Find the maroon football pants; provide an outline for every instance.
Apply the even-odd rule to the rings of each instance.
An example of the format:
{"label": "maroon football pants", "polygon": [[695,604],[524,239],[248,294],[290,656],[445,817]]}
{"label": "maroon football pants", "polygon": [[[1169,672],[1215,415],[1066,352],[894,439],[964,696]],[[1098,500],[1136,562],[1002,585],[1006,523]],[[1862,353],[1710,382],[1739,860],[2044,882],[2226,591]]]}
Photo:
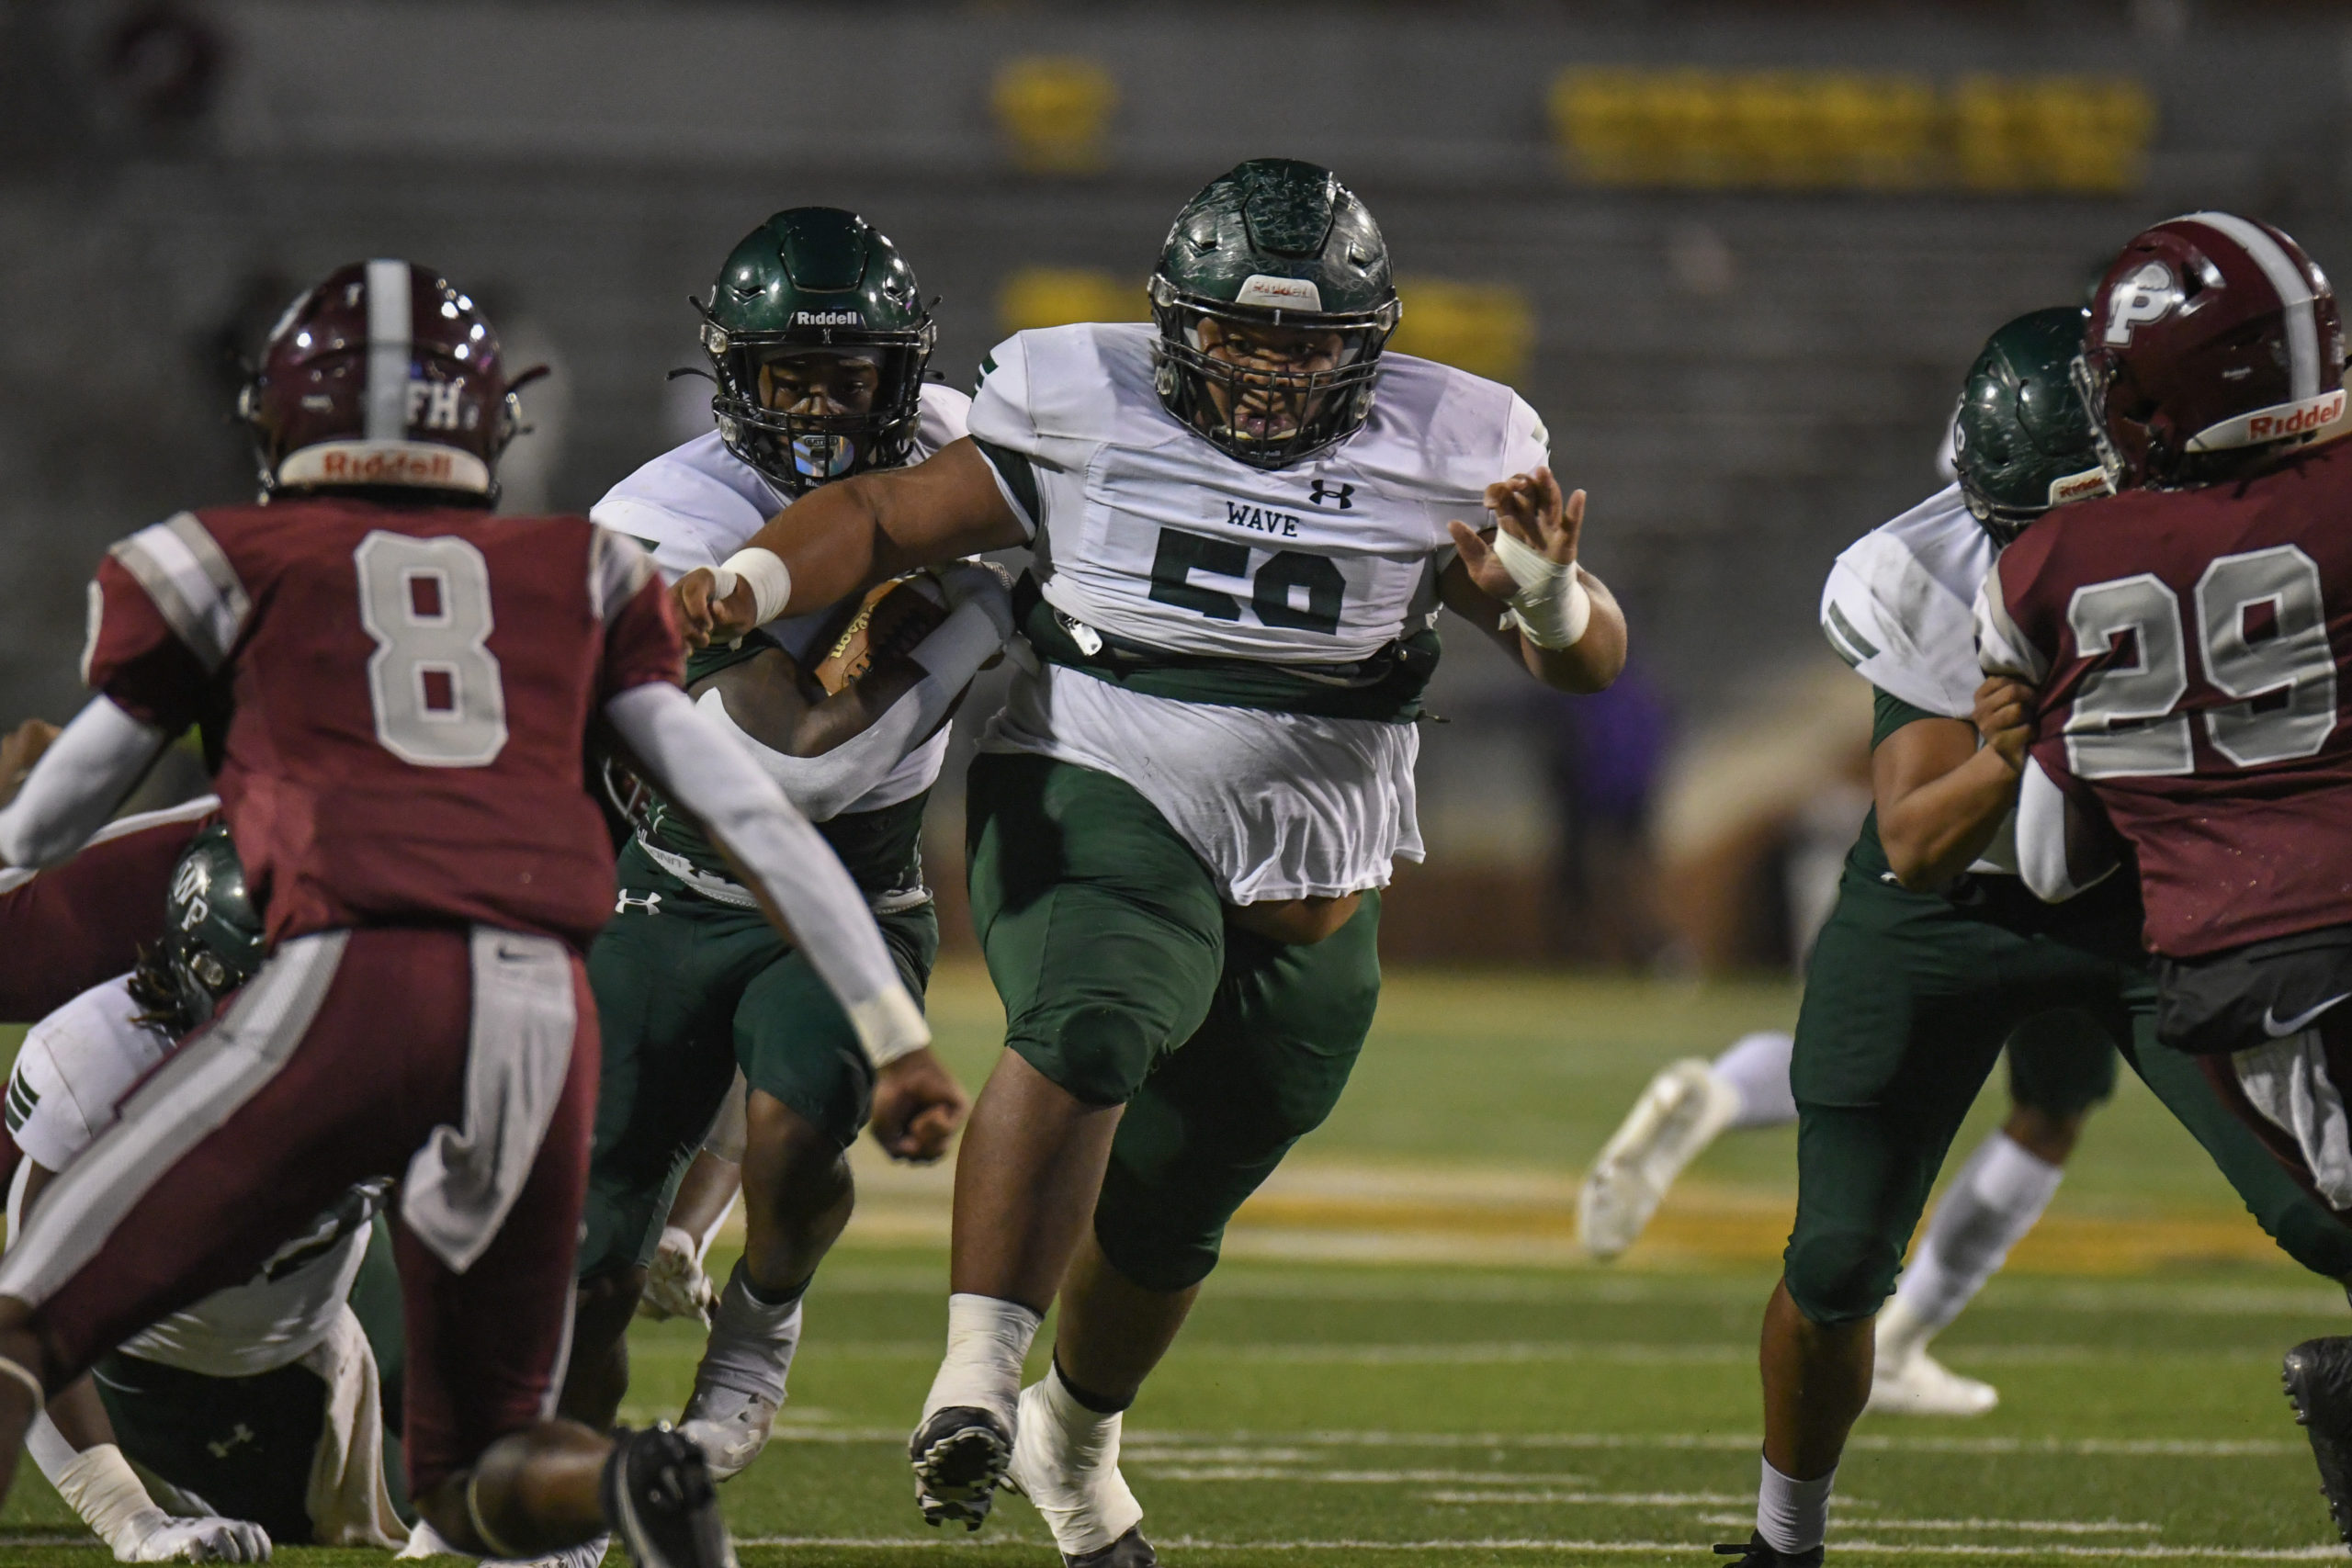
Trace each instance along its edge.
{"label": "maroon football pants", "polygon": [[[0,1263],[0,1293],[27,1302],[49,1357],[48,1386],[61,1388],[104,1353],[153,1321],[217,1290],[249,1280],[276,1249],[357,1180],[401,1174],[437,1125],[464,1126],[468,1057],[475,1009],[467,931],[393,927],[326,933],[286,942],[220,1018],[164,1061],[122,1102],[121,1116],[45,1192],[20,1240]],[[599,1073],[596,1014],[581,962],[570,957],[573,1029],[570,1071],[531,1169],[488,1249],[459,1273],[396,1222],[396,1251],[406,1316],[405,1451],[413,1495],[469,1466],[492,1441],[548,1416],[567,1350],[574,1260]]]}

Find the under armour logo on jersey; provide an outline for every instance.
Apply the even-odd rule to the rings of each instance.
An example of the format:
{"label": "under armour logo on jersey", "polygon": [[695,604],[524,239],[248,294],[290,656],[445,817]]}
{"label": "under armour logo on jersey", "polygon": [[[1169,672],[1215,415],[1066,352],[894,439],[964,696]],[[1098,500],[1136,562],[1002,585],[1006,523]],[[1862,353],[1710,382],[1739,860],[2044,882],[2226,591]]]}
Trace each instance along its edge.
{"label": "under armour logo on jersey", "polygon": [[2134,327],[2161,320],[2178,301],[2178,285],[2170,269],[2162,263],[2150,261],[2128,280],[2117,286],[2109,299],[2109,312],[2103,340],[2108,345],[2128,345]]}
{"label": "under armour logo on jersey", "polygon": [[235,1423],[225,1441],[206,1441],[205,1447],[216,1459],[225,1460],[233,1450],[244,1444],[257,1441],[256,1435],[244,1422]]}
{"label": "under armour logo on jersey", "polygon": [[1338,510],[1351,510],[1351,497],[1356,487],[1351,483],[1333,484],[1318,477],[1310,483],[1310,503],[1319,506],[1329,502],[1334,502]]}
{"label": "under armour logo on jersey", "polygon": [[662,896],[658,891],[638,897],[623,891],[619,895],[615,909],[616,914],[625,912],[633,908],[642,908],[650,915],[658,915]]}

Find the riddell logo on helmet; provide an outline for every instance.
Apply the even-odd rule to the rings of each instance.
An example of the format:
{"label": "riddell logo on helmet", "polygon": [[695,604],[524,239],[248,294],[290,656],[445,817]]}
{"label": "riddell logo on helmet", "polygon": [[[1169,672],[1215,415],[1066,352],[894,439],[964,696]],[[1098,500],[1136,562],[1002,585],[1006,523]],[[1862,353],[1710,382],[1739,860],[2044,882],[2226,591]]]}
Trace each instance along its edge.
{"label": "riddell logo on helmet", "polygon": [[2103,468],[2095,468],[2052,479],[2048,489],[2048,503],[2055,506],[2092,497],[2111,493],[2112,487]]}
{"label": "riddell logo on helmet", "polygon": [[1237,291],[1235,304],[1320,312],[1322,307],[1317,285],[1311,280],[1280,277],[1264,275],[1251,275]]}
{"label": "riddell logo on helmet", "polygon": [[2339,390],[2326,398],[2297,407],[2287,412],[2256,414],[2249,418],[2247,430],[2248,441],[2256,443],[2308,433],[2333,423],[2342,417],[2346,400],[2345,392]]}
{"label": "riddell logo on helmet", "polygon": [[823,327],[859,326],[863,324],[863,318],[860,312],[853,310],[800,310],[794,312],[793,325]]}
{"label": "riddell logo on helmet", "polygon": [[2347,400],[2346,389],[2340,388],[2317,397],[2264,408],[2217,423],[2198,434],[2188,444],[2187,450],[2193,453],[2227,450],[2287,440],[2306,439],[2335,429],[2344,422]]}
{"label": "riddell logo on helmet", "polygon": [[334,486],[403,486],[488,494],[492,481],[489,467],[479,456],[459,448],[424,442],[378,442],[345,440],[313,444],[290,453],[279,466],[276,480],[281,487]]}
{"label": "riddell logo on helmet", "polygon": [[332,483],[365,483],[431,484],[453,478],[454,466],[447,452],[423,454],[412,451],[381,449],[361,453],[329,451],[321,456],[322,478]]}

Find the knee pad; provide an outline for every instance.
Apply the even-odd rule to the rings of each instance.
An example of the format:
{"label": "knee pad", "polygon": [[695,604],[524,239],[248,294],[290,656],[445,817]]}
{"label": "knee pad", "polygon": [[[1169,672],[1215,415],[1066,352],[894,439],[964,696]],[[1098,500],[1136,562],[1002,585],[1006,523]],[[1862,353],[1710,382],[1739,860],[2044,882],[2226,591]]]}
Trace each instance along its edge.
{"label": "knee pad", "polygon": [[1177,1224],[1140,1184],[1122,1180],[1108,1175],[1094,1216],[1095,1237],[1105,1258],[1120,1274],[1147,1292],[1175,1293],[1196,1285],[1212,1272],[1219,1258],[1224,1222],[1205,1225]]}
{"label": "knee pad", "polygon": [[1088,1004],[1051,1010],[1047,1018],[1013,1026],[1005,1044],[1048,1080],[1088,1105],[1124,1105],[1135,1096],[1166,1043],[1138,1011],[1110,1005]]}
{"label": "knee pad", "polygon": [[1873,1316],[1892,1292],[1901,1262],[1900,1252],[1883,1239],[1860,1229],[1793,1236],[1784,1255],[1784,1280],[1790,1296],[1808,1321],[1829,1326],[1856,1322]]}

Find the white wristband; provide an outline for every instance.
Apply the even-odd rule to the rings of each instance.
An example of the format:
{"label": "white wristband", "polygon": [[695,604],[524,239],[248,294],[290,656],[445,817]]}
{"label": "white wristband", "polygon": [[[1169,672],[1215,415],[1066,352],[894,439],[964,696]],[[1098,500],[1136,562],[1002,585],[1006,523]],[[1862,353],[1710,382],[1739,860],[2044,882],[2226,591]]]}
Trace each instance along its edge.
{"label": "white wristband", "polygon": [[163,1516],[116,1444],[100,1444],[80,1452],[53,1480],[58,1492],[95,1534],[120,1553],[118,1536],[127,1534],[134,1540],[161,1524]]}
{"label": "white wristband", "polygon": [[920,1009],[903,987],[896,987],[844,1008],[871,1065],[877,1070],[930,1044],[932,1037]]}
{"label": "white wristband", "polygon": [[715,598],[722,600],[731,597],[739,582],[751,585],[754,601],[754,624],[764,625],[781,614],[791,594],[791,577],[788,570],[778,556],[764,548],[754,547],[739,550],[716,570]]}
{"label": "white wristband", "polygon": [[1547,649],[1566,649],[1579,641],[1589,625],[1592,601],[1574,563],[1555,563],[1507,531],[1498,527],[1491,548],[1519,589],[1510,598],[1504,622],[1516,626],[1531,644]]}

